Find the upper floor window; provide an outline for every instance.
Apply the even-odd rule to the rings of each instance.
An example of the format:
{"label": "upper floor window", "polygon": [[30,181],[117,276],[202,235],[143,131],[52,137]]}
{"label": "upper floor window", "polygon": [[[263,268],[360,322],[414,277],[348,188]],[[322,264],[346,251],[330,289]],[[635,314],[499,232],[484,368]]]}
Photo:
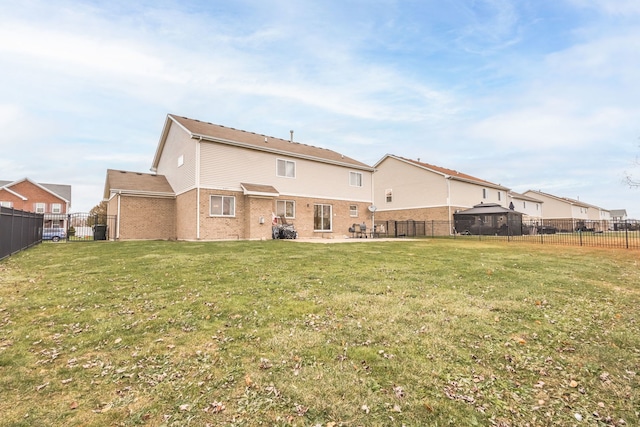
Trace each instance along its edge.
{"label": "upper floor window", "polygon": [[235,216],[235,197],[231,196],[224,196],[212,195],[210,199],[210,216],[229,216],[231,217]]}
{"label": "upper floor window", "polygon": [[0,207],[4,207],[11,208],[13,207],[13,202],[9,201],[0,201]]}
{"label": "upper floor window", "polygon": [[287,200],[278,200],[276,203],[276,215],[280,217],[291,218],[295,218],[295,201]]}
{"label": "upper floor window", "polygon": [[391,203],[393,200],[393,198],[392,189],[389,189],[385,190],[385,199],[387,203]]}
{"label": "upper floor window", "polygon": [[45,213],[45,209],[46,207],[45,203],[35,203],[35,213]]}
{"label": "upper floor window", "polygon": [[484,189],[483,187],[482,194],[483,199],[487,199],[487,189]]}
{"label": "upper floor window", "polygon": [[539,205],[540,204],[536,203],[536,211],[540,210],[539,209]]}
{"label": "upper floor window", "polygon": [[277,176],[291,178],[295,178],[296,173],[295,166],[296,165],[294,161],[285,160],[281,159],[277,159]]}
{"label": "upper floor window", "polygon": [[351,186],[362,187],[363,176],[362,173],[358,172],[350,172],[350,184]]}
{"label": "upper floor window", "polygon": [[499,190],[497,193],[498,201],[501,201],[501,193]]}
{"label": "upper floor window", "polygon": [[59,214],[62,213],[62,205],[59,203],[55,203],[51,205],[51,212],[55,214]]}
{"label": "upper floor window", "polygon": [[526,209],[526,201],[523,201],[523,209]]}

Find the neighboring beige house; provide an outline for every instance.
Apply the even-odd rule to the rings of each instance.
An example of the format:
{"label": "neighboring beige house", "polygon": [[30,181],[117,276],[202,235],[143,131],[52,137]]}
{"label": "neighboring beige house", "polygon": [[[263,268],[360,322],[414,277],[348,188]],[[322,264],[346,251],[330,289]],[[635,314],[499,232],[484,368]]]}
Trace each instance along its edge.
{"label": "neighboring beige house", "polygon": [[446,230],[439,230],[437,234],[450,234],[453,230],[453,215],[456,211],[465,210],[481,203],[494,203],[507,208],[509,202],[507,196],[509,188],[480,179],[457,171],[394,155],[388,154],[375,164],[375,182],[374,201],[376,206],[375,221],[402,221],[406,220],[425,221],[437,221],[442,224],[446,224]]}
{"label": "neighboring beige house", "polygon": [[529,196],[512,191],[509,191],[508,196],[509,202],[508,207],[511,209],[523,214],[523,222],[539,221],[543,219],[543,201]]}
{"label": "neighboring beige house", "polygon": [[626,209],[615,209],[610,211],[611,219],[614,221],[626,221],[628,218],[627,214]]}
{"label": "neighboring beige house", "polygon": [[[329,238],[347,235],[351,224],[365,222],[371,225],[371,214],[367,208],[372,204],[373,168],[363,163],[330,150],[168,114],[151,168],[155,175],[143,174],[130,177],[133,184],[120,192],[116,182],[112,182],[118,171],[109,171],[105,188],[109,215],[118,215],[119,238],[157,238],[186,240],[271,239],[273,218],[293,225],[300,237],[318,237]],[[142,237],[130,231],[132,224],[145,218],[160,222],[162,226],[154,237]],[[167,182],[159,187],[146,188],[154,176]],[[129,199],[123,209],[124,198]]]}
{"label": "neighboring beige house", "polygon": [[574,231],[579,228],[584,227],[601,231],[607,227],[606,222],[610,220],[611,216],[609,211],[599,207],[580,201],[580,200],[557,196],[539,191],[529,190],[523,195],[538,199],[544,202],[544,213],[543,218],[546,224],[555,224],[558,229],[562,231]]}

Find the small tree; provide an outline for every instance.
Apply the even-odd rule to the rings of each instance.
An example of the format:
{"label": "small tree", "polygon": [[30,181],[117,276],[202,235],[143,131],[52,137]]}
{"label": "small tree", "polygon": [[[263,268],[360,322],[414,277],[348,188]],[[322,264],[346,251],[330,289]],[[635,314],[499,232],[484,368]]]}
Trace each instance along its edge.
{"label": "small tree", "polygon": [[93,226],[97,224],[107,224],[107,201],[102,201],[97,205],[92,208],[89,213],[90,216],[87,220],[87,226]]}
{"label": "small tree", "polygon": [[[625,180],[628,185],[633,188],[640,188],[640,182],[636,179],[634,179],[632,175],[628,172],[626,172],[625,175]],[[640,166],[640,159],[637,155],[634,161],[633,164],[634,167]]]}

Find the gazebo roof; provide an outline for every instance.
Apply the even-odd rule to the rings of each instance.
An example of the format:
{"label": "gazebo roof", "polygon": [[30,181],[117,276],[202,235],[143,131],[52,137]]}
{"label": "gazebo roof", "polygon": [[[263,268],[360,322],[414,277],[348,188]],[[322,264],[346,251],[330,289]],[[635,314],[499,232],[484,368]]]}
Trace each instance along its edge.
{"label": "gazebo roof", "polygon": [[491,203],[485,204],[479,204],[470,209],[456,213],[455,215],[478,215],[501,214],[512,214],[521,215],[521,213],[505,208],[499,204]]}

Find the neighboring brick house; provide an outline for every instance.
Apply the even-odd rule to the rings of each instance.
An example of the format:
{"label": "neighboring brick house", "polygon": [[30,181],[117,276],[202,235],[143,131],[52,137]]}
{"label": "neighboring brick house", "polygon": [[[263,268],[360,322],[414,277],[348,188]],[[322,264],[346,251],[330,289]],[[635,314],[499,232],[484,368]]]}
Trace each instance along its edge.
{"label": "neighboring brick house", "polygon": [[[168,185],[159,192],[146,190],[142,181],[155,175],[141,174],[132,179],[139,181],[126,189],[130,194],[118,190],[115,181],[116,171],[108,171],[105,189],[109,215],[119,215],[120,239],[139,238],[160,238],[186,240],[266,239],[272,238],[272,223],[274,216],[294,225],[300,237],[329,237],[349,235],[348,228],[354,223],[371,222],[371,215],[368,209],[372,202],[372,167],[334,151],[173,115],[168,115],[160,139],[151,170]],[[155,237],[140,237],[135,233],[129,234],[127,223],[134,224],[134,211],[142,219],[154,218],[164,224]],[[124,197],[138,199],[139,205],[131,212],[123,208]],[[153,206],[161,200],[163,206]]]}
{"label": "neighboring brick house", "polygon": [[544,213],[543,218],[546,224],[551,224],[556,226],[560,231],[574,231],[580,227],[584,227],[601,231],[606,230],[608,226],[608,222],[611,218],[610,211],[578,200],[565,197],[561,197],[540,191],[528,190],[524,195],[538,199],[544,202]]}
{"label": "neighboring brick house", "polygon": [[4,181],[0,180],[0,206],[12,208],[19,210],[44,214],[44,228],[58,227],[67,228],[67,215],[71,206],[71,185],[37,183],[28,178],[25,178],[17,181]]}
{"label": "neighboring brick house", "polygon": [[434,234],[447,235],[453,232],[453,213],[471,208],[481,203],[494,203],[507,208],[509,188],[480,179],[457,171],[394,155],[388,154],[374,165],[375,171],[374,177],[375,181],[374,201],[377,209],[375,213],[376,222],[393,220],[398,221],[408,220],[434,222],[440,223],[440,229],[434,231]]}

